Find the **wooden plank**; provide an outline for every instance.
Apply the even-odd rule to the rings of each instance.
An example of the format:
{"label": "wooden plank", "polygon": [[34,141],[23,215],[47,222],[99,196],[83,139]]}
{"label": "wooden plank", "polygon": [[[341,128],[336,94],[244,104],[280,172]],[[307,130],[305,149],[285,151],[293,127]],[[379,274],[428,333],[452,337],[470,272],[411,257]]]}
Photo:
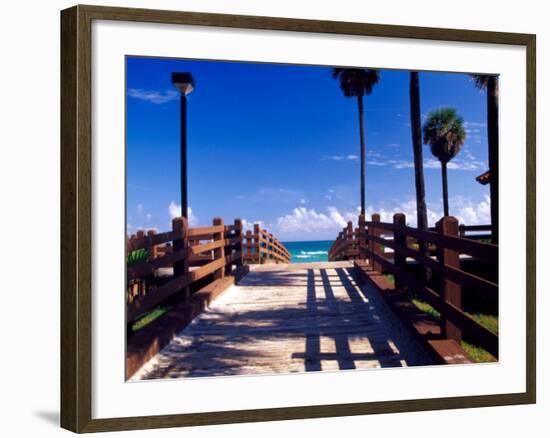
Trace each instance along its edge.
{"label": "wooden plank", "polygon": [[426,286],[409,274],[395,267],[393,263],[389,262],[384,258],[372,253],[369,255],[374,257],[387,271],[398,277],[410,288],[420,295],[421,299],[425,301],[456,324],[461,326],[462,330],[475,338],[478,345],[485,349],[496,358],[498,358],[498,335],[492,332],[467,315],[460,309],[447,302],[442,303],[438,294],[434,291]]}
{"label": "wooden plank", "polygon": [[258,265],[237,284],[225,293],[223,299],[215,302],[174,339],[173,348],[169,346],[134,376],[133,380],[169,377],[204,376],[290,372],[297,371],[329,370],[427,364],[433,363],[427,354],[409,334],[372,289],[358,286],[347,270],[353,266],[349,262],[294,265]]}
{"label": "wooden plank", "polygon": [[130,243],[132,250],[143,249],[148,249],[153,246],[177,240],[182,238],[182,233],[176,233],[172,231],[167,232],[161,233],[147,236],[145,235],[139,238],[130,239]]}
{"label": "wooden plank", "polygon": [[[420,230],[410,227],[404,227],[386,223],[376,223],[377,227],[392,231],[397,231],[409,236],[413,237],[423,242],[428,242],[457,251],[462,254],[466,254],[483,259],[494,264],[498,263],[498,246],[490,244],[484,243],[461,237],[442,236],[434,232]],[[373,226],[375,222],[367,222]]]}
{"label": "wooden plank", "polygon": [[[491,294],[498,294],[498,284],[492,282],[486,279],[450,266],[442,263],[412,248],[397,243],[391,240],[386,239],[369,235],[366,238],[377,242],[385,246],[416,260],[430,269],[437,273],[446,275],[451,279],[461,284],[462,286],[474,289],[479,289]],[[384,256],[393,257],[392,253],[384,253]],[[367,250],[362,248],[361,251],[365,255]]]}
{"label": "wooden plank", "polygon": [[169,253],[165,255],[127,268],[127,282],[136,278],[142,277],[150,273],[159,268],[172,266],[176,262],[184,259],[187,253],[186,251],[180,251],[173,253]]}
{"label": "wooden plank", "polygon": [[452,340],[444,340],[440,339],[441,333],[440,323],[430,315],[422,312],[412,303],[406,293],[398,292],[395,289],[394,283],[390,283],[386,277],[382,274],[374,271],[363,261],[356,261],[355,266],[361,278],[366,281],[376,286],[385,300],[392,308],[404,323],[409,327],[416,336],[426,347],[436,363],[443,364],[474,363],[473,359],[464,351],[462,347]]}
{"label": "wooden plank", "polygon": [[181,303],[177,305],[159,318],[128,339],[126,357],[126,378],[128,379],[136,372],[148,361],[157,354],[186,326],[199,314],[218,297],[230,287],[234,284],[234,277],[228,277],[213,282],[196,292],[191,298],[191,302]]}
{"label": "wooden plank", "polygon": [[223,225],[217,225],[215,226],[190,228],[188,231],[188,236],[191,237],[197,238],[197,236],[210,235],[216,233],[223,233],[225,229]]}
{"label": "wooden plank", "polygon": [[464,350],[456,341],[448,339],[434,339],[428,341],[429,346],[433,349],[436,354],[441,357],[444,364],[469,364],[473,362],[471,358],[467,354]]}
{"label": "wooden plank", "polygon": [[218,241],[214,241],[207,243],[193,246],[189,248],[190,253],[193,254],[198,255],[202,253],[214,250],[223,246],[226,246],[226,241],[224,240],[220,240]]}
{"label": "wooden plank", "polygon": [[132,321],[141,314],[151,310],[175,293],[183,289],[191,283],[190,279],[192,274],[196,272],[196,270],[184,276],[180,276],[173,279],[146,295],[135,300],[127,305],[126,310],[126,321],[128,322]]}

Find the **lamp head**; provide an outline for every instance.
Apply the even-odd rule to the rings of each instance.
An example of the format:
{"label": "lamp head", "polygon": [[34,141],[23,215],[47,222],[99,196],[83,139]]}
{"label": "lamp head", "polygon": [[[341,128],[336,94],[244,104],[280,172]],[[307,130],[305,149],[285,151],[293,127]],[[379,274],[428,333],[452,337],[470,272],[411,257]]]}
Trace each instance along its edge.
{"label": "lamp head", "polygon": [[187,95],[193,91],[195,87],[194,81],[191,73],[185,72],[172,72],[172,83],[182,94]]}

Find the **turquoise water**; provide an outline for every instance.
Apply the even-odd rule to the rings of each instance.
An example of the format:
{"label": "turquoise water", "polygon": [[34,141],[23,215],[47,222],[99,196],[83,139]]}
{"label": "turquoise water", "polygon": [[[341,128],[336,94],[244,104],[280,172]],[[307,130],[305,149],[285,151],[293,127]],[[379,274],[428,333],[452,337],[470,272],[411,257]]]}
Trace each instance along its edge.
{"label": "turquoise water", "polygon": [[284,246],[287,248],[291,255],[291,263],[298,263],[317,262],[328,261],[328,251],[333,241],[329,240],[330,241],[314,241],[292,242],[283,242]]}

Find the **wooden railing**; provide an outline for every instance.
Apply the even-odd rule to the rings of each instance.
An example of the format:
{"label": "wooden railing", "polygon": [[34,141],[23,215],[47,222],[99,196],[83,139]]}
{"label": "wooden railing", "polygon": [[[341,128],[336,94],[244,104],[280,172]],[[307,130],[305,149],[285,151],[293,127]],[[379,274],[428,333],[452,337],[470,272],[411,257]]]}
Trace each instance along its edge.
{"label": "wooden railing", "polygon": [[188,228],[186,218],[179,217],[172,220],[172,230],[159,234],[151,230],[147,232],[139,231],[127,239],[127,251],[129,259],[139,256],[139,251],[146,251],[144,259],[134,264],[127,264],[127,300],[126,321],[131,322],[141,315],[151,310],[178,292],[182,292],[184,300],[189,298],[190,285],[212,274],[213,281],[230,274],[242,265],[242,222],[237,218],[233,225],[225,225],[220,217],[213,220],[213,225],[209,227]]}
{"label": "wooden railing", "polygon": [[[357,229],[353,230],[351,223],[341,232],[329,251],[329,260],[367,259],[371,270],[378,272],[384,272],[394,275],[396,291],[413,292],[439,312],[442,338],[453,339],[460,344],[463,333],[467,333],[470,339],[475,339],[477,344],[498,358],[498,335],[487,329],[464,312],[462,306],[462,288],[498,295],[498,284],[485,278],[461,270],[461,256],[467,256],[497,266],[498,262],[498,246],[463,237],[457,220],[453,217],[444,217],[437,223],[434,231],[426,231],[406,226],[405,214],[394,214],[393,223],[381,223],[379,214],[374,214],[369,222],[360,216]],[[413,275],[405,268],[408,262],[415,261],[431,271],[438,280],[438,287],[430,286],[426,280]],[[468,228],[472,231],[484,231],[488,228],[484,225],[482,229]],[[430,254],[435,251],[435,257]]]}
{"label": "wooden railing", "polygon": [[[359,254],[358,245],[358,228],[353,229],[353,222],[348,222],[347,226],[340,232],[329,250],[329,260],[333,261],[340,260],[348,260],[363,259],[364,257]],[[491,225],[465,225],[461,224],[459,227],[459,236],[467,239],[479,241],[491,241]],[[431,255],[437,255],[437,249],[436,245],[428,243],[425,247]],[[393,251],[389,247],[382,251],[382,256],[390,259],[393,258]],[[407,245],[414,247],[417,243],[417,239],[411,236],[407,236]],[[436,227],[430,227],[428,231],[436,232]],[[387,233],[391,239],[393,233]]]}
{"label": "wooden railing", "polygon": [[328,254],[329,261],[349,260],[353,260],[361,258],[360,256],[358,242],[359,244],[359,238],[358,228],[354,229],[351,220],[339,234],[329,249]]}
{"label": "wooden railing", "polygon": [[243,259],[244,263],[249,264],[280,263],[290,263],[291,256],[286,247],[275,237],[265,229],[260,228],[259,224],[255,224],[252,232],[250,229],[243,235],[243,249],[244,247]]}

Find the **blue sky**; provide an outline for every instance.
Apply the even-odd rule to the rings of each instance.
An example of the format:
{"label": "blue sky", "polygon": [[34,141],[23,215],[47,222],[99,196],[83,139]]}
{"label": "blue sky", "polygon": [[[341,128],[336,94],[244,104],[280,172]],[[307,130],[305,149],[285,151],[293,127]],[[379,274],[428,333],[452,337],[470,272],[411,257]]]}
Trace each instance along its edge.
{"label": "blue sky", "polygon": [[[228,222],[239,216],[249,224],[259,221],[283,240],[310,240],[333,239],[346,220],[356,219],[359,203],[359,131],[356,98],[344,98],[328,67],[143,58],[128,57],[127,62],[127,226],[130,233],[143,229],[167,230],[180,205],[179,182],[179,95],[171,84],[171,73],[175,71],[192,72],[197,88],[188,97],[188,126],[189,200],[191,225],[209,225],[213,217],[220,216]],[[380,70],[381,81],[364,100],[367,160],[366,171],[366,202],[368,213],[381,212],[383,220],[390,220],[393,212],[405,212],[411,226],[416,223],[413,161],[410,128],[408,71]],[[420,72],[421,111],[423,118],[432,110],[442,106],[453,106],[465,120],[467,139],[462,150],[449,167],[450,213],[466,224],[489,223],[489,189],[475,182],[475,177],[487,170],[486,97],[465,74]],[[430,222],[437,220],[442,211],[440,165],[424,146],[426,192]]]}

